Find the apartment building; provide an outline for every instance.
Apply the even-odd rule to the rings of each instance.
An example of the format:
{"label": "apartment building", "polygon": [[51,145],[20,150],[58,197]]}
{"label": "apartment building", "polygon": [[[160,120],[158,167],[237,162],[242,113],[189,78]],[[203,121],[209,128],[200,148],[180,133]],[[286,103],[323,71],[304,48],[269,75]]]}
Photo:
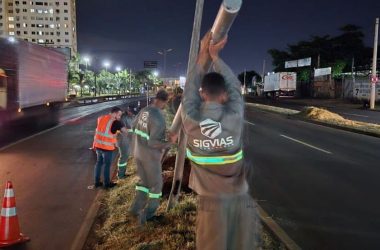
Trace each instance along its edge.
{"label": "apartment building", "polygon": [[76,9],[75,0],[0,0],[0,36],[21,38],[27,41],[50,47],[59,48],[65,50],[69,50],[71,54],[76,53],[77,49],[76,20]]}

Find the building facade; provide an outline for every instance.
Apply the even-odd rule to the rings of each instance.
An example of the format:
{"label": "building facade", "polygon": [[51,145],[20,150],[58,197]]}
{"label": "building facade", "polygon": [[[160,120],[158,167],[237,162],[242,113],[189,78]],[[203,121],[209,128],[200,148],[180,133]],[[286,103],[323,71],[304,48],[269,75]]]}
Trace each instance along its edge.
{"label": "building facade", "polygon": [[0,0],[0,36],[7,37],[12,37],[23,39],[27,41],[50,47],[59,48],[68,53],[72,54],[77,52],[76,16],[76,5],[75,0]]}

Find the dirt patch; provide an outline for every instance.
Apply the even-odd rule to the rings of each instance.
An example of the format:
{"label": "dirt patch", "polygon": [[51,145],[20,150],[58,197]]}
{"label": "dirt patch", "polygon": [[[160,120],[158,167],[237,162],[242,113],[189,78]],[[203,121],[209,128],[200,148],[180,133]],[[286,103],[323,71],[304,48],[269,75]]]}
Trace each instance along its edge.
{"label": "dirt patch", "polygon": [[[162,193],[164,197],[168,197],[170,193],[172,186],[176,156],[174,155],[167,158],[162,165],[163,187]],[[185,193],[191,193],[191,189],[188,187],[189,181],[190,172],[191,168],[191,164],[189,160],[185,159],[184,169],[181,188],[181,191]]]}
{"label": "dirt patch", "polygon": [[305,118],[317,120],[326,121],[326,120],[331,121],[342,121],[346,120],[346,119],[339,115],[331,112],[325,109],[324,109],[311,106],[309,107],[305,107],[298,115]]}

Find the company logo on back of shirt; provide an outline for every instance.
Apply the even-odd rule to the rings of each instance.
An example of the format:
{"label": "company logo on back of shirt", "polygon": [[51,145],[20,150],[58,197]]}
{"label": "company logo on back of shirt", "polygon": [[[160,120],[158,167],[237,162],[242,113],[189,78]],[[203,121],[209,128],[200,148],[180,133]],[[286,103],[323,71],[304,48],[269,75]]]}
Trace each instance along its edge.
{"label": "company logo on back of shirt", "polygon": [[202,140],[198,139],[194,139],[193,142],[194,147],[196,147],[202,149],[211,149],[226,148],[231,147],[234,145],[234,141],[232,136],[229,136],[225,138],[215,138],[218,137],[222,132],[222,127],[220,122],[213,121],[212,119],[207,119],[199,123],[201,134],[211,139]]}
{"label": "company logo on back of shirt", "polygon": [[144,128],[147,128],[148,127],[147,124],[149,117],[149,112],[143,112],[141,115],[140,120],[139,118],[138,124]]}
{"label": "company logo on back of shirt", "polygon": [[220,122],[216,122],[210,119],[206,119],[200,123],[201,133],[205,136],[209,138],[213,139],[222,133],[222,130]]}

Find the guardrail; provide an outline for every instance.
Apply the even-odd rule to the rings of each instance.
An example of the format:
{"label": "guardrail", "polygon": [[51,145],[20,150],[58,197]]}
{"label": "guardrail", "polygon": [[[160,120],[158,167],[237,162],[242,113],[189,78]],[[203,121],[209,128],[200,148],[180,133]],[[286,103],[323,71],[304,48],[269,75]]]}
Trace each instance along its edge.
{"label": "guardrail", "polygon": [[136,94],[126,95],[119,95],[115,96],[115,95],[106,96],[90,97],[78,98],[74,98],[68,99],[68,102],[76,104],[93,104],[103,102],[119,100],[124,99],[128,99],[134,97],[144,97],[144,95],[142,95],[139,93],[134,93]]}

